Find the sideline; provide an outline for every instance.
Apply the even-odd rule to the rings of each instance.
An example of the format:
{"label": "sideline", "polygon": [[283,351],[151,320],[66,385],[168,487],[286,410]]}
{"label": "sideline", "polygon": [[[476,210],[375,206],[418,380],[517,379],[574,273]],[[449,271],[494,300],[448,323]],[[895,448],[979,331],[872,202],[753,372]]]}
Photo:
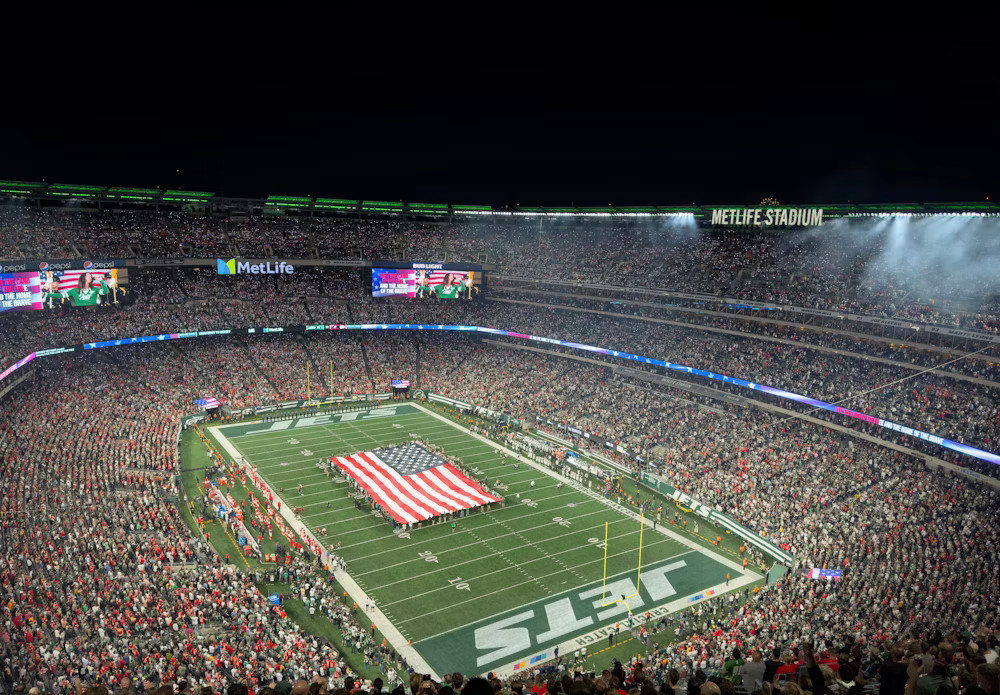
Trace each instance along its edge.
{"label": "sideline", "polygon": [[[739,574],[726,588],[725,583],[702,591],[696,594],[649,610],[654,617],[665,615],[726,591],[731,591],[760,580],[763,576],[673,531],[660,522],[654,529],[652,519],[642,517],[643,522],[649,530],[659,533],[696,552],[702,553]],[[396,651],[419,673],[428,673],[437,681],[440,677],[347,571],[341,569],[336,571],[336,577],[352,597],[360,603],[375,605],[370,612],[362,611],[377,627]],[[637,521],[641,518],[639,514],[620,505],[587,487],[572,480],[507,448],[412,400],[408,404],[469,436],[477,439],[580,492],[623,515]],[[330,554],[316,536],[295,517],[288,504],[275,493],[275,499],[282,503],[279,513],[296,533],[318,544],[323,550],[323,559]],[[574,650],[606,637],[613,628],[612,624],[559,645],[560,653],[567,657]],[[551,647],[543,652],[523,656],[521,660],[493,670],[508,676],[529,665],[533,665],[554,658]],[[220,431],[220,426],[205,428],[214,436],[228,455],[240,465],[241,455],[230,440]]]}
{"label": "sideline", "polygon": [[[372,611],[361,611],[375,624],[398,654],[402,655],[406,662],[418,672],[431,674],[434,680],[440,681],[440,676],[435,673],[419,653],[409,645],[408,641],[376,604]],[[274,493],[275,499],[281,501],[281,508],[276,512],[282,515],[289,527],[299,535],[308,538],[323,549],[323,559],[327,561],[329,553],[316,536],[295,517],[287,503]],[[361,588],[345,569],[339,569],[334,572],[337,579],[353,599],[364,605],[374,604],[373,600]],[[217,439],[230,457],[242,467],[240,454],[226,436],[219,432],[217,427],[207,428]]]}

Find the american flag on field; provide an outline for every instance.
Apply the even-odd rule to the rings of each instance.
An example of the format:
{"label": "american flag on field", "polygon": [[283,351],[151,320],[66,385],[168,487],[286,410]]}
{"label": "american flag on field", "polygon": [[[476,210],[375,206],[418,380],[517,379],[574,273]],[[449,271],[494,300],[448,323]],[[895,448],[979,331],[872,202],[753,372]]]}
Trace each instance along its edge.
{"label": "american flag on field", "polygon": [[205,409],[217,408],[222,404],[214,398],[194,399],[194,403],[201,406]]}
{"label": "american flag on field", "polygon": [[346,457],[336,457],[332,460],[344,473],[353,479],[398,523],[413,523],[458,510],[480,506],[500,499],[485,492],[478,484],[466,477],[442,458],[414,443],[359,453]]}
{"label": "american flag on field", "polygon": [[453,281],[460,278],[463,282],[468,275],[468,271],[455,271],[435,270],[427,273],[427,285],[434,286],[443,284],[450,273],[453,277]]}
{"label": "american flag on field", "polygon": [[812,568],[809,574],[809,577],[814,579],[839,580],[842,574],[841,570],[824,569],[816,568]]}

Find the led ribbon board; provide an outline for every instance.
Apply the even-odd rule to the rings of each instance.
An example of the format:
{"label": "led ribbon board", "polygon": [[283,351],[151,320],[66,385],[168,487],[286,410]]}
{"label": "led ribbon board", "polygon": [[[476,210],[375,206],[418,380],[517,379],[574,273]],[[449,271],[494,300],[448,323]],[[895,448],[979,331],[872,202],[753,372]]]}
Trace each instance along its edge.
{"label": "led ribbon board", "polygon": [[[445,324],[335,324],[331,325],[290,326],[279,329],[246,328],[152,335],[89,343],[79,346],[84,350],[169,340],[233,334],[251,334],[273,332],[303,332],[309,330],[415,330],[477,332],[557,345],[660,367],[758,391],[786,400],[790,400],[852,418],[909,436],[914,437],[995,465],[1000,465],[1000,455],[941,437],[937,435],[792,392],[696,368],[630,353],[573,342],[486,327]],[[1,380],[34,358],[74,351],[76,346],[39,351],[31,354],[0,373]]]}

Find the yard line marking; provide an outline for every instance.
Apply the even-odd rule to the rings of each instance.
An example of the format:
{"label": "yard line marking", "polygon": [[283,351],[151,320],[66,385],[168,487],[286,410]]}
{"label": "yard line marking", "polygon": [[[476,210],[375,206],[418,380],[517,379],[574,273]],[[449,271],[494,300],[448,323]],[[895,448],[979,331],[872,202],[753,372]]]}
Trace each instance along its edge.
{"label": "yard line marking", "polygon": [[[478,601],[488,596],[503,592],[534,581],[535,580],[531,580],[507,586],[501,589],[475,596],[463,601],[457,602],[452,602],[440,608],[415,617],[400,621],[401,624],[424,618],[444,610],[448,610],[472,601]],[[407,598],[385,604],[383,605],[389,606],[432,593],[446,589],[451,589],[451,586],[446,586],[418,594],[413,594]],[[469,582],[477,580],[498,572],[508,571],[508,567],[483,575],[469,579],[463,580]],[[689,550],[667,558],[662,561],[671,560],[697,551]],[[567,590],[571,591],[595,584],[598,580],[593,580]],[[584,565],[592,564],[595,562],[604,562],[603,556],[593,561],[587,561]],[[520,564],[525,565],[547,559],[543,557]],[[670,539],[665,538],[654,543],[663,543],[670,542]],[[481,618],[472,622],[480,622],[489,618]],[[508,612],[513,608],[509,608],[497,615]],[[625,554],[626,553],[618,553],[613,556]],[[633,553],[636,551],[632,550],[627,553]]]}
{"label": "yard line marking", "polygon": [[[496,449],[517,458],[523,462],[545,474],[562,481],[570,488],[574,488],[591,498],[599,500],[607,506],[618,510],[621,514],[640,521],[640,514],[622,506],[579,483],[577,483],[557,472],[546,468],[515,452],[472,431],[468,431],[468,436],[483,442]],[[657,529],[664,535],[672,538],[683,545],[708,556],[727,567],[738,572],[745,572],[745,568],[738,563],[722,555],[702,546],[692,539],[684,537],[661,524]],[[461,426],[436,413],[430,411],[418,404],[412,404],[418,409],[460,431],[466,431]],[[647,526],[652,527],[655,522],[647,517],[642,520]]]}
{"label": "yard line marking", "polygon": [[[238,435],[225,435],[229,440],[233,440],[250,437],[261,438],[269,438],[275,435],[282,435],[287,436],[292,432],[296,432],[307,431],[314,427],[325,427],[331,425],[347,424],[367,421],[383,423],[392,420],[411,417],[426,416],[425,413],[417,412],[415,413],[407,413],[389,416],[384,419],[376,417],[342,421],[320,423],[299,427],[290,427],[286,429],[280,430],[255,432]],[[292,420],[303,419],[314,416],[303,415],[299,418],[292,418]],[[328,414],[336,416],[348,413],[333,412]],[[263,425],[271,424],[276,421],[269,423],[262,422]],[[369,411],[378,409],[373,408]]]}
{"label": "yard line marking", "polygon": [[[416,575],[411,575],[399,580],[373,587],[376,591],[391,586],[423,577],[433,575],[439,572],[450,572],[453,568],[458,567],[471,562],[477,562],[486,558],[504,554],[512,551],[497,551],[491,548],[494,552],[488,555],[481,555],[466,561],[451,564],[431,571]],[[361,573],[354,576],[364,576],[402,565],[409,564],[413,562],[422,562],[424,558],[418,557],[417,559],[404,561],[395,565],[388,565],[383,568]],[[585,544],[554,553],[549,554],[542,551],[546,556],[528,562],[534,562],[540,559],[549,559],[556,555],[577,551],[587,547],[591,544],[583,543]],[[583,533],[591,529],[576,529],[578,530],[564,534],[553,536],[537,543],[545,542],[574,535],[587,535]],[[488,546],[490,542],[512,535],[520,535],[516,533],[508,533],[484,540],[480,539],[475,543],[462,547],[469,547],[474,545],[483,544]],[[448,549],[435,553],[438,557],[455,549]],[[630,534],[621,534],[612,538],[619,539],[625,537]],[[476,538],[478,538],[469,528],[465,531]],[[620,521],[630,521],[624,518],[610,523],[617,523]],[[603,528],[603,526],[590,527],[593,529]],[[637,553],[637,549],[629,552]],[[637,533],[632,530],[632,534]],[[512,550],[517,550],[521,548],[516,548]],[[536,528],[544,528],[542,527],[533,527]],[[603,560],[603,553],[601,557]]]}
{"label": "yard line marking", "polygon": [[[352,559],[353,562],[388,553],[398,553],[399,548],[393,548],[381,551],[357,558]],[[416,541],[406,547],[412,548],[420,543],[434,542],[440,539],[436,536]],[[517,510],[516,504],[512,506],[493,510],[488,514],[496,514],[505,512],[507,510]],[[524,515],[518,518],[524,518],[538,514],[548,513],[552,513],[552,510],[544,510]],[[342,546],[342,550],[357,545],[370,544],[370,542]],[[568,492],[545,499],[551,499],[557,497],[562,497],[573,492]],[[417,531],[421,529],[415,529],[410,532]],[[459,546],[462,547],[469,547],[467,546]]]}

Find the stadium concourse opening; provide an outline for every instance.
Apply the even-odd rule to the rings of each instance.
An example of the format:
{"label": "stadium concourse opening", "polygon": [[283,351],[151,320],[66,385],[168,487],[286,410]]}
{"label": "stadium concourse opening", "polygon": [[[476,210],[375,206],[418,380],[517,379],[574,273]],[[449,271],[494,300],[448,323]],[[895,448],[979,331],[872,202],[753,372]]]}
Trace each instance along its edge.
{"label": "stadium concourse opening", "polygon": [[1000,439],[1000,239],[996,204],[544,208],[518,209],[287,196],[248,201],[200,192],[21,181],[0,183],[0,463],[8,492],[2,503],[4,692],[129,691],[124,681],[186,693],[240,683],[255,691],[306,692],[313,677],[336,690],[406,690],[412,670],[458,692],[486,687],[468,676],[495,674],[502,692],[517,680],[559,695],[638,689],[757,692],[787,674],[812,691],[884,690],[996,692]]}

